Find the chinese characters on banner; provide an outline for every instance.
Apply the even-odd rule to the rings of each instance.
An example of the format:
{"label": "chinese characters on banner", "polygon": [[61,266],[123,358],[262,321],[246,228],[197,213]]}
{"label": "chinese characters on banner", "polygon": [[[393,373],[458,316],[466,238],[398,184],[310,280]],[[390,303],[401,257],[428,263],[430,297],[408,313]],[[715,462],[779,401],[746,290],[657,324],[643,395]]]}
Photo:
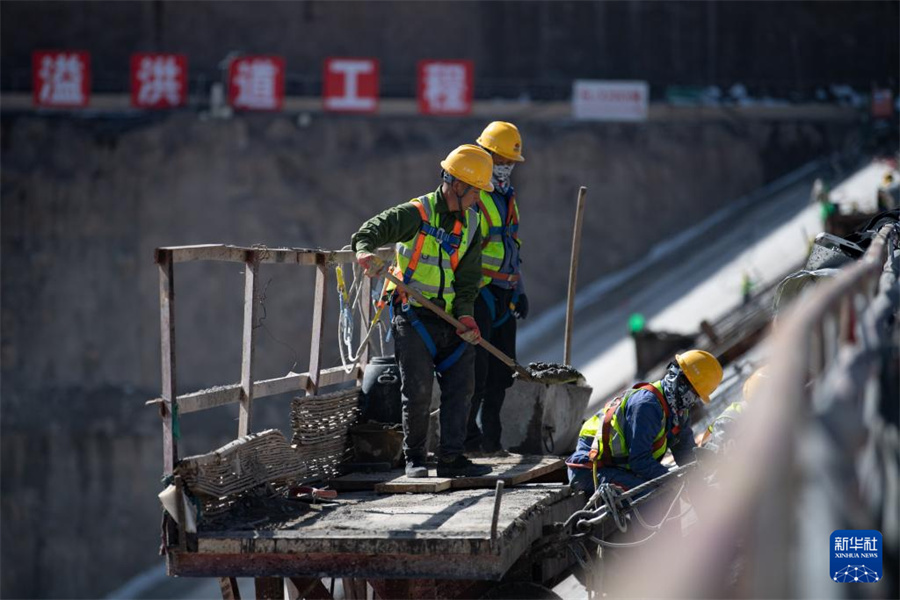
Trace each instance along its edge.
{"label": "chinese characters on banner", "polygon": [[464,115],[469,113],[472,107],[474,70],[472,60],[431,60],[418,62],[418,104],[420,113],[435,115]]}
{"label": "chinese characters on banner", "polygon": [[136,53],[131,56],[131,102],[134,107],[153,109],[162,109],[183,106],[187,99],[187,59],[185,55],[167,54]]}
{"label": "chinese characters on banner", "polygon": [[282,108],[284,96],[284,85],[285,63],[283,57],[264,55],[254,55],[236,58],[230,63],[228,81],[228,96],[230,105],[237,109],[277,111]]}
{"label": "chinese characters on banner", "polygon": [[[91,80],[90,53],[81,51],[35,51],[32,56],[33,98],[35,106],[68,108],[89,106]],[[131,104],[136,108],[163,109],[187,105],[188,81],[188,61],[186,55],[166,53],[136,53],[131,56]],[[472,60],[425,60],[418,63],[417,97],[420,113],[430,115],[466,115],[472,111],[474,69]],[[283,57],[270,55],[247,55],[231,60],[228,72],[228,101],[233,108],[246,110],[279,111],[284,107],[285,62]],[[326,111],[372,113],[378,111],[380,66],[375,58],[329,58],[324,63],[323,86],[323,107]]]}
{"label": "chinese characters on banner", "polygon": [[36,106],[49,107],[85,107],[89,104],[91,75],[90,68],[90,53],[81,51],[35,51],[32,55],[32,73],[33,101]]}
{"label": "chinese characters on banner", "polygon": [[362,112],[366,113],[375,112],[378,106],[379,82],[379,65],[377,59],[359,58],[330,58],[325,61],[323,79],[323,106],[326,111],[349,112]]}
{"label": "chinese characters on banner", "polygon": [[584,120],[621,121],[642,121],[647,119],[649,94],[648,82],[639,81],[576,80],[573,84],[572,100],[574,118]]}

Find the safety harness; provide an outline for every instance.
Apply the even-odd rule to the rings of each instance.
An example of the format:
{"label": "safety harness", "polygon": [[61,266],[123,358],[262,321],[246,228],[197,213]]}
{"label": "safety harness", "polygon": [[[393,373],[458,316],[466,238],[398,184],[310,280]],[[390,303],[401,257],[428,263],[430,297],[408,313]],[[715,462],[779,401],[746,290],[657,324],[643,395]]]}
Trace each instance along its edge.
{"label": "safety harness", "polygon": [[514,290],[513,294],[510,301],[510,306],[498,317],[497,303],[496,298],[486,286],[484,286],[480,289],[480,293],[489,311],[492,328],[497,328],[509,319],[520,295],[518,289]]}
{"label": "safety harness", "polygon": [[[402,274],[403,284],[409,284],[412,280],[419,263],[426,240],[429,236],[435,239],[443,250],[449,255],[452,271],[456,270],[460,258],[458,250],[462,242],[462,222],[457,220],[451,233],[430,224],[428,215],[423,205],[424,196],[411,201],[417,208],[422,219],[412,255],[405,270]],[[432,337],[409,301],[408,296],[403,290],[394,290],[395,295],[399,298],[402,312],[421,337],[433,359],[437,357],[437,348]],[[434,367],[437,372],[442,373],[452,367],[465,351],[467,342],[461,342],[451,354]],[[390,315],[393,319],[394,308],[393,301],[390,306]]]}
{"label": "safety harness", "polygon": [[[491,211],[487,209],[481,194],[478,201],[478,206],[488,225],[488,231],[482,242],[482,250],[486,249],[489,244],[499,241],[502,245],[504,237],[509,236],[518,241],[518,216],[515,203],[515,193],[509,196],[505,223],[499,224],[494,221]],[[482,272],[483,276],[493,279],[513,283],[519,280],[519,274],[503,274],[497,270],[483,267]],[[500,264],[496,264],[498,270],[500,268]]]}
{"label": "safety harness", "polygon": [[[652,392],[659,402],[664,414],[663,427],[663,434],[651,445],[651,451],[654,453],[664,447],[667,441],[665,430],[670,414],[669,406],[662,392],[650,383],[640,382],[631,387],[632,392],[623,396],[616,397],[604,407],[604,417],[601,425],[595,433],[588,457],[589,463],[566,462],[568,468],[591,469],[593,473],[595,488],[597,484],[597,472],[598,464],[603,467],[619,467],[627,465],[628,458],[617,458],[612,455],[611,438],[612,421],[622,403],[637,390],[646,390]],[[680,432],[680,425],[672,427],[672,433],[676,435]],[[602,452],[599,448],[602,443]]]}

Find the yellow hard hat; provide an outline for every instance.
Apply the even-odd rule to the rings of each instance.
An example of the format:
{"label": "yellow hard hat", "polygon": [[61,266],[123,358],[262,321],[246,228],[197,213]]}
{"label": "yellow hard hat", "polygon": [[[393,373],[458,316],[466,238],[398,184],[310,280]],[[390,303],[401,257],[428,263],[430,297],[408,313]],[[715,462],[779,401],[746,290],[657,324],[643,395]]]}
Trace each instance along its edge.
{"label": "yellow hard hat", "polygon": [[458,147],[449,154],[440,164],[444,171],[463,182],[482,190],[491,192],[495,189],[491,181],[493,169],[493,162],[490,154],[478,146],[470,144],[466,144]]}
{"label": "yellow hard hat", "polygon": [[765,381],[769,378],[766,367],[761,367],[752,373],[745,381],[742,390],[742,395],[744,400],[749,400],[757,394]]}
{"label": "yellow hard hat", "polygon": [[708,403],[710,394],[716,389],[723,379],[723,370],[718,360],[711,353],[701,350],[691,350],[679,355],[675,355],[676,360],[690,383],[704,403]]}
{"label": "yellow hard hat", "polygon": [[507,159],[519,162],[524,162],[524,158],[521,153],[522,143],[520,134],[516,126],[511,123],[498,121],[494,121],[489,124],[477,139],[476,143],[485,148]]}

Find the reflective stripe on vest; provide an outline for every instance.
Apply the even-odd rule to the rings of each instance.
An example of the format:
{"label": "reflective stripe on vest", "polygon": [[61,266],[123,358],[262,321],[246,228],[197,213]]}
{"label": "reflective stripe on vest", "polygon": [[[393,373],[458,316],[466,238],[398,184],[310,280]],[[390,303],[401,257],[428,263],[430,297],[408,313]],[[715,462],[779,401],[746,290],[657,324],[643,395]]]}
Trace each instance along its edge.
{"label": "reflective stripe on vest", "polygon": [[518,280],[518,274],[503,274],[497,273],[502,266],[505,254],[505,241],[508,236],[518,241],[519,216],[515,193],[510,195],[507,208],[506,223],[501,223],[501,216],[494,199],[489,192],[481,191],[478,203],[482,217],[480,223],[483,240],[482,245],[482,285],[487,285],[493,279],[500,279],[513,282]]}
{"label": "reflective stripe on vest", "polygon": [[[478,222],[478,213],[473,207],[465,212],[465,226],[460,220],[456,220],[453,231],[449,233],[440,228],[439,220],[440,216],[436,208],[436,193],[433,192],[410,201],[418,210],[422,221],[418,233],[414,238],[396,244],[396,276],[429,299],[443,299],[445,311],[451,312],[455,295],[454,283],[455,279],[454,272],[460,260],[471,244],[477,230]],[[411,304],[419,305],[414,299],[410,299]],[[391,285],[388,290],[394,289]]]}
{"label": "reflective stripe on vest", "polygon": [[586,421],[578,435],[585,441],[591,440],[590,458],[592,462],[598,462],[604,466],[617,466],[628,468],[629,450],[622,425],[625,421],[625,414],[627,403],[634,393],[642,389],[652,392],[657,398],[663,410],[663,417],[660,429],[655,438],[652,447],[652,457],[660,461],[667,449],[666,426],[670,411],[662,391],[661,382],[652,384],[644,383],[635,384],[623,397],[614,398],[596,415]]}

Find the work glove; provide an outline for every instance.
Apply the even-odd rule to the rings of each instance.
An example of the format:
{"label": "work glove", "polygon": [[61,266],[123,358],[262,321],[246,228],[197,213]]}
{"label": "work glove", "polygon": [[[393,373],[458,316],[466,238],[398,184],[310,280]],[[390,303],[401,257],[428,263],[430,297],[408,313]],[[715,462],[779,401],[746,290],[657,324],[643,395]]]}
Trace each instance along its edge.
{"label": "work glove", "polygon": [[379,276],[384,272],[385,264],[381,258],[372,253],[364,251],[360,251],[356,253],[357,263],[363,268],[366,276],[371,278]]}
{"label": "work glove", "polygon": [[529,309],[528,299],[526,294],[522,293],[519,297],[514,307],[513,312],[514,316],[518,319],[526,319],[528,315]]}
{"label": "work glove", "polygon": [[481,339],[480,330],[474,318],[468,315],[465,315],[458,318],[459,321],[466,329],[458,329],[457,334],[465,341],[471,344],[477,344]]}

